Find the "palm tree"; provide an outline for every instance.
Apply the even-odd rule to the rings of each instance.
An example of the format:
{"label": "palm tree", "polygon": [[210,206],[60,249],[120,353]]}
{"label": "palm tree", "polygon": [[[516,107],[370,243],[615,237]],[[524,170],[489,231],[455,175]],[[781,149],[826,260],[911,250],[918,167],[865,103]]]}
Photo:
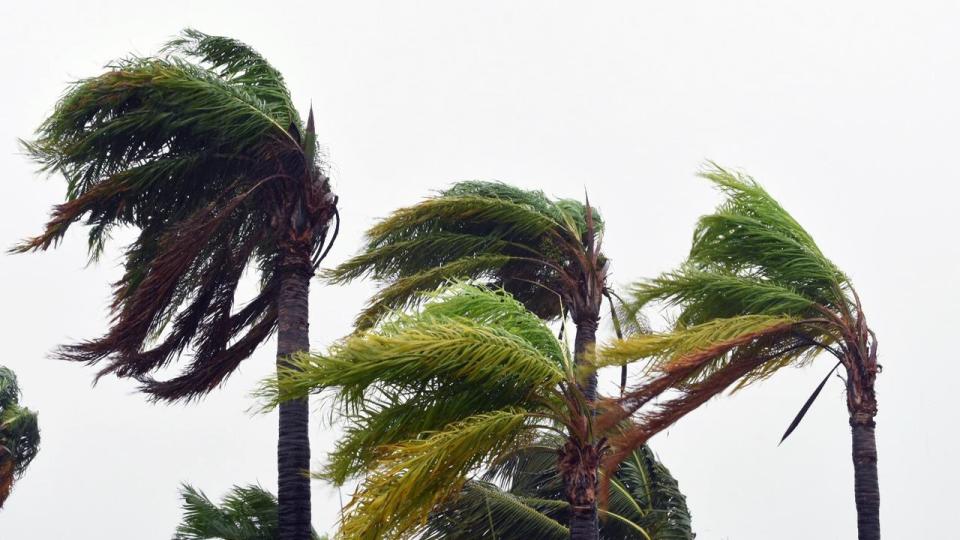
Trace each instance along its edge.
{"label": "palm tree", "polygon": [[[308,283],[321,257],[336,202],[319,161],[312,111],[304,126],[279,72],[254,50],[235,40],[187,30],[157,57],[132,57],[114,62],[104,74],[74,83],[25,149],[46,171],[61,173],[67,181],[67,201],[55,207],[43,233],[14,248],[18,252],[44,250],[58,243],[72,224],[82,221],[89,225],[90,258],[98,258],[114,229],[128,226],[139,233],[125,250],[125,273],[114,286],[111,325],[104,337],[59,348],[58,358],[103,366],[97,374],[136,378],[153,400],[193,400],[219,386],[262,343],[278,329],[278,367],[293,353],[308,349]],[[281,539],[306,540],[310,529],[309,481],[303,472],[309,467],[308,403],[291,401],[280,408],[278,455]],[[234,309],[236,287],[246,267],[257,268],[261,281],[260,293],[242,308]],[[178,358],[189,347],[194,355],[180,376],[158,382],[150,374]]]}
{"label": "palm tree", "polygon": [[18,404],[21,394],[14,371],[0,365],[0,509],[9,496],[15,481],[21,477],[28,466],[38,453],[40,440],[37,413]]}
{"label": "palm tree", "polygon": [[[632,337],[601,352],[604,364],[652,358],[661,375],[627,392],[618,404],[622,414],[609,416],[608,421],[636,414],[665,385],[681,385],[682,396],[641,414],[637,424],[618,444],[629,445],[643,441],[734,382],[738,388],[772,375],[784,366],[806,364],[825,351],[837,360],[827,377],[841,364],[846,372],[846,397],[852,432],[859,539],[879,540],[879,497],[875,427],[877,403],[874,385],[880,366],[877,361],[877,337],[869,327],[859,298],[850,279],[823,254],[810,235],[753,179],[715,167],[702,174],[719,187],[726,199],[715,212],[700,219],[688,259],[676,270],[634,286],[630,306],[637,310],[657,300],[680,308],[673,330],[667,333]],[[783,437],[789,435],[826,382],[825,378]]]}
{"label": "palm tree", "polygon": [[[275,540],[278,536],[278,508],[277,498],[271,493],[256,485],[251,485],[244,487],[236,486],[227,494],[219,505],[210,500],[205,494],[189,485],[184,484],[181,489],[181,497],[183,501],[183,521],[177,528],[172,540]],[[325,540],[327,536],[319,537],[315,531],[311,531],[311,540]]]}
{"label": "palm tree", "polygon": [[[563,445],[563,438],[553,433],[549,433],[493,464],[481,478],[468,480],[456,498],[442,505],[431,514],[422,540],[464,540],[480,538],[494,538],[502,540],[523,540],[529,538],[562,540],[569,537],[569,529],[562,524],[569,522],[569,504],[564,500],[562,480],[556,467],[557,450]],[[611,480],[606,508],[598,509],[601,517],[599,536],[601,540],[689,540],[694,538],[685,498],[668,470],[646,445],[632,451]]]}
{"label": "palm tree", "polygon": [[[392,309],[410,307],[419,301],[421,292],[435,289],[450,279],[467,279],[505,289],[531,311],[546,320],[570,316],[575,326],[575,359],[587,408],[597,399],[597,378],[594,365],[596,334],[606,282],[608,261],[600,251],[603,221],[590,204],[567,199],[553,200],[538,191],[526,191],[499,182],[463,181],[429,199],[399,210],[373,226],[366,234],[366,244],[362,252],[327,274],[329,281],[340,284],[368,275],[381,283],[381,288],[355,322],[360,330],[373,326]],[[561,461],[567,464],[562,470],[575,499],[572,523],[573,530],[597,529],[596,494],[597,473],[589,461],[580,458],[599,454],[600,440],[583,440],[593,448],[588,452],[563,453]]]}
{"label": "palm tree", "polygon": [[[588,404],[568,351],[546,324],[505,291],[460,282],[430,294],[418,312],[386,314],[375,326],[345,339],[326,355],[300,356],[293,367],[282,369],[278,380],[268,383],[262,391],[271,404],[334,388],[340,416],[346,421],[345,434],[318,476],[339,485],[354,477],[364,477],[341,524],[340,536],[353,539],[407,538],[420,533],[433,509],[456,498],[474,471],[498,462],[551,432],[562,437],[556,468],[562,479],[562,498],[569,507],[569,538],[598,539],[597,523],[580,519],[577,507],[586,492],[596,502],[597,490],[596,471],[611,436],[625,429],[622,422],[615,422],[601,432],[596,427],[603,418]],[[634,448],[612,447],[629,454]]]}

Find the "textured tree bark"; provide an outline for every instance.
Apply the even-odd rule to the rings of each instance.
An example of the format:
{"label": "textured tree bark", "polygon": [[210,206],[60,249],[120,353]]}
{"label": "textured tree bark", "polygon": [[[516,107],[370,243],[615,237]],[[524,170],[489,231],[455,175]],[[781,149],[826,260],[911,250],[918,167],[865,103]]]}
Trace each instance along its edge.
{"label": "textured tree bark", "polygon": [[565,495],[571,506],[569,525],[571,540],[598,540],[599,535],[597,513],[598,467],[600,459],[600,451],[597,446],[588,444],[582,445],[573,440],[568,440],[560,452],[558,466],[563,478]]}
{"label": "textured tree bark", "polygon": [[[598,318],[594,317],[585,317],[581,320],[576,322],[576,332],[574,350],[574,358],[577,366],[593,365],[595,357],[596,335],[598,324]],[[597,373],[593,369],[581,383],[581,388],[587,400],[592,403],[597,400]]]}
{"label": "textured tree bark", "polygon": [[[278,473],[278,523],[280,540],[311,540],[311,506],[310,481],[307,475],[310,464],[310,449],[308,433],[309,410],[307,398],[282,403],[279,408]],[[278,306],[278,343],[277,364],[278,368],[288,365],[287,360],[293,353],[309,350],[308,319],[308,304],[309,284],[312,273],[309,256],[287,254],[281,268],[281,287]]]}
{"label": "textured tree bark", "polygon": [[[597,540],[599,536],[599,526],[597,516],[597,500],[599,452],[595,446],[587,444],[579,445],[573,440],[568,440],[561,453],[558,466],[562,472],[567,499],[571,506],[569,526],[571,540]],[[595,357],[596,333],[598,325],[598,316],[586,316],[575,322],[576,332],[574,348],[574,360],[578,367],[594,365]],[[598,380],[596,372],[592,370],[581,382],[581,389],[590,407],[589,414],[593,414],[593,404],[597,398],[597,386]]]}
{"label": "textured tree bark", "polygon": [[879,506],[880,502],[877,461],[878,461],[875,433],[875,422],[869,414],[854,414],[850,421],[852,432],[852,454],[855,477],[855,496],[858,524],[858,540],[880,540]]}

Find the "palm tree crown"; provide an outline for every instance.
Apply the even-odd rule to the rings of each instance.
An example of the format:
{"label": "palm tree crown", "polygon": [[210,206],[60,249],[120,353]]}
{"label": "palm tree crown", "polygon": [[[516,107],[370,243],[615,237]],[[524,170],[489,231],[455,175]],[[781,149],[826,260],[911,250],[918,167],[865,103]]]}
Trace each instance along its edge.
{"label": "palm tree crown", "polygon": [[[140,234],[125,248],[125,272],[114,288],[112,325],[104,337],[60,348],[58,357],[92,364],[107,361],[100,373],[143,379],[143,389],[157,399],[172,400],[194,398],[216,387],[276,329],[280,268],[285,251],[305,250],[318,260],[335,204],[319,160],[312,116],[304,126],[280,73],[253,49],[235,40],[188,30],[168,44],[161,56],[118,60],[104,74],[74,83],[25,149],[46,171],[61,173],[67,181],[67,201],[55,207],[43,233],[17,246],[16,251],[44,250],[56,244],[76,221],[87,224],[91,258],[99,256],[114,229],[131,226]],[[261,293],[238,311],[233,306],[238,281],[249,264],[260,270]],[[195,357],[179,377],[161,383],[146,376],[169,363],[190,346]]]}
{"label": "palm tree crown", "polygon": [[14,482],[22,476],[28,466],[36,456],[39,450],[40,436],[37,413],[18,404],[21,394],[14,371],[0,365],[0,509],[9,496]]}
{"label": "palm tree crown", "polygon": [[[715,213],[700,218],[687,261],[674,271],[634,286],[630,306],[634,311],[654,302],[662,302],[680,309],[670,332],[636,336],[603,349],[601,364],[646,359],[660,375],[628,391],[617,404],[621,409],[620,418],[639,414],[636,425],[619,444],[626,445],[641,443],[731,384],[739,388],[770,376],[786,365],[805,365],[822,352],[830,353],[846,371],[847,403],[855,436],[854,462],[873,471],[861,479],[858,471],[857,505],[870,515],[868,524],[861,521],[861,538],[879,538],[876,450],[873,440],[873,418],[877,411],[874,382],[880,367],[877,362],[877,339],[867,324],[859,298],[849,278],[825,256],[808,233],[753,179],[715,167],[702,174],[720,188],[726,199]],[[643,408],[666,386],[679,386],[681,395],[647,410]],[[865,446],[858,449],[857,432],[863,427]],[[863,533],[876,527],[876,535]],[[614,465],[622,454],[609,461]]]}
{"label": "palm tree crown", "polygon": [[561,475],[563,499],[574,504],[583,490],[595,495],[595,469],[606,449],[608,436],[623,429],[622,422],[615,422],[603,433],[595,429],[604,416],[594,417],[578,382],[568,349],[538,317],[504,291],[460,283],[426,294],[427,302],[415,313],[392,312],[373,327],[349,337],[321,356],[301,356],[291,368],[280,371],[279,380],[266,385],[263,392],[272,404],[335,388],[337,410],[346,422],[345,435],[318,476],[338,484],[362,475],[363,481],[348,509],[340,533],[343,538],[406,538],[423,532],[424,521],[437,506],[455,499],[475,470],[502,460],[550,433],[559,434],[562,445],[552,456]]}
{"label": "palm tree crown", "polygon": [[598,303],[602,289],[595,286],[598,277],[602,276],[606,262],[598,248],[604,225],[598,213],[585,204],[569,199],[552,200],[539,191],[522,190],[499,182],[465,181],[417,204],[397,211],[368,230],[363,252],[326,274],[333,283],[343,283],[367,275],[381,282],[382,288],[357,319],[358,328],[368,328],[393,309],[407,307],[421,299],[420,292],[436,289],[450,279],[468,278],[503,288],[542,319],[560,318],[563,309],[569,310],[574,319],[593,302]]}

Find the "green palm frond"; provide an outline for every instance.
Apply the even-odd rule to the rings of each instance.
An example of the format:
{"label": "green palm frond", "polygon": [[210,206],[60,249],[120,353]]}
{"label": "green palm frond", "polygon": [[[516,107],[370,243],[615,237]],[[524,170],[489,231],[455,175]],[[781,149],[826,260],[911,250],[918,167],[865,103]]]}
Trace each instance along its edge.
{"label": "green palm frond", "polygon": [[[67,200],[54,208],[43,232],[14,248],[18,252],[44,250],[56,245],[73,224],[89,225],[88,245],[91,259],[99,257],[115,229],[129,227],[138,233],[124,250],[124,273],[113,289],[111,329],[101,338],[68,345],[57,351],[60,358],[92,364],[105,363],[99,373],[135,378],[152,397],[165,400],[194,399],[215,388],[275,330],[280,242],[294,234],[316,261],[324,245],[335,202],[315,152],[314,126],[302,124],[279,72],[249,46],[232,39],[188,30],[167,45],[162,55],[121,59],[107,66],[104,73],[74,83],[24,148],[45,172],[63,175],[67,185]],[[235,310],[236,286],[248,266],[260,271],[262,289],[256,299]],[[150,374],[174,361],[187,349],[195,350],[192,362],[174,380],[154,381]],[[294,211],[303,217],[295,233],[288,231]]]}
{"label": "green palm frond", "polygon": [[[671,330],[623,339],[602,349],[601,366],[646,360],[657,376],[634,387],[615,403],[599,424],[608,426],[636,414],[638,424],[614,443],[621,446],[606,467],[623,459],[625,450],[643,442],[713,396],[732,386],[735,390],[770,376],[785,366],[803,366],[822,352],[829,352],[852,370],[858,361],[875,362],[875,341],[866,325],[850,280],[823,254],[808,232],[752,178],[713,166],[701,175],[715,184],[725,197],[715,212],[699,219],[689,257],[676,270],[634,285],[627,303],[636,312],[657,301],[679,310]],[[647,407],[654,398],[670,387],[681,390],[676,398]],[[869,365],[860,377],[872,378],[877,370]]]}
{"label": "green palm frond", "polygon": [[498,182],[467,181],[458,183],[421,203],[398,210],[366,231],[366,244],[361,253],[325,274],[331,282],[342,283],[366,276],[380,282],[381,289],[357,320],[358,328],[370,327],[390,311],[413,306],[421,299],[420,292],[436,290],[446,280],[463,278],[504,288],[540,317],[551,319],[560,316],[563,296],[571,294],[580,272],[589,263],[584,246],[599,239],[604,225],[598,213],[591,208],[592,223],[588,224],[586,205],[577,201],[549,199],[542,192],[524,190]]}
{"label": "green palm frond", "polygon": [[[174,540],[276,540],[278,533],[278,505],[276,497],[271,493],[256,485],[242,486],[234,486],[219,505],[212,501],[205,493],[185,483],[181,489],[183,513],[182,521],[173,537]],[[314,530],[311,537],[315,540],[323,540]]]}
{"label": "green palm frond", "polygon": [[[501,540],[520,540],[528,538],[568,538],[570,533],[563,524],[567,519],[569,505],[563,500],[562,481],[556,467],[556,453],[563,439],[547,436],[508,454],[486,472],[486,477],[507,485],[505,490],[497,483],[476,479],[465,483],[458,497],[440,506],[433,512],[421,537],[425,540],[441,539],[495,538]],[[611,484],[607,507],[601,510],[600,540],[628,539],[649,540],[691,540],[695,535],[691,532],[690,515],[676,481],[646,446],[632,452],[615,474]]]}

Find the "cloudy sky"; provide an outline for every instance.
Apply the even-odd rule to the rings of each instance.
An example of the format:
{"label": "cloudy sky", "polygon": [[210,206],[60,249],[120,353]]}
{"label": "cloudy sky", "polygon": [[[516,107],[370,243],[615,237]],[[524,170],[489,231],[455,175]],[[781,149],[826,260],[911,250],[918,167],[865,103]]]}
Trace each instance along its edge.
{"label": "cloudy sky", "polygon": [[[827,254],[854,279],[880,343],[878,435],[883,529],[886,538],[940,538],[953,527],[959,473],[951,457],[959,452],[953,384],[960,372],[952,343],[957,322],[956,156],[960,118],[960,9],[955,2],[714,1],[593,3],[535,2],[139,2],[112,0],[55,2],[3,2],[0,56],[6,75],[0,91],[0,246],[39,231],[49,206],[64,196],[60,178],[43,179],[18,151],[16,137],[29,137],[70,81],[99,73],[109,60],[129,53],[150,54],[184,26],[236,37],[253,44],[285,74],[295,99],[306,110],[312,99],[341,205],[343,232],[329,260],[334,264],[355,252],[362,232],[373,220],[459,179],[496,179],[566,197],[588,195],[606,216],[614,282],[622,284],[669,269],[684,257],[696,217],[711,210],[719,198],[695,173],[706,159],[750,172],[810,230]],[[91,388],[92,369],[50,361],[45,355],[58,343],[97,336],[105,329],[108,285],[119,276],[119,242],[98,265],[86,267],[85,239],[79,226],[56,252],[0,257],[0,296],[3,300],[3,362],[20,374],[25,404],[41,412],[43,449],[0,514],[2,540],[167,539],[180,519],[178,484],[187,481],[219,498],[232,484],[258,483],[275,490],[276,414],[253,415],[250,391],[273,370],[273,343],[263,348],[220,390],[193,406],[149,405],[127,382],[108,379]],[[824,357],[809,368],[785,371],[766,384],[712,402],[651,442],[687,494],[697,532],[704,540],[847,539],[855,536],[850,439],[840,381],[832,381],[797,433],[779,448],[779,435],[833,362]],[[315,282],[311,294],[311,343],[320,349],[348,331],[348,323],[370,293],[369,283],[334,289]],[[340,506],[338,490],[314,483],[314,522],[319,531],[333,531]],[[318,404],[310,432],[317,461],[337,438]]]}

